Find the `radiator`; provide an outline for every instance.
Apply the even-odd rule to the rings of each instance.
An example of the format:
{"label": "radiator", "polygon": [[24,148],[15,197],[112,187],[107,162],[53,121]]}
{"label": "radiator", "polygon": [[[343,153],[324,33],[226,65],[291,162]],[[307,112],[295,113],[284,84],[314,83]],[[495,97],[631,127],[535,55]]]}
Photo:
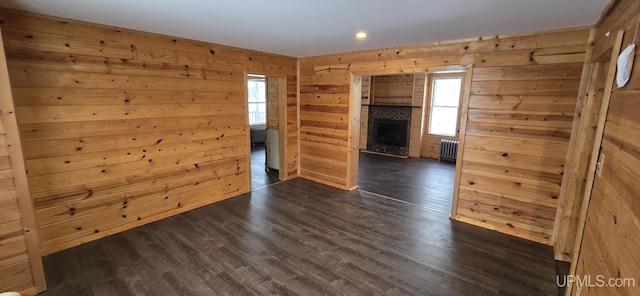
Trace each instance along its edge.
{"label": "radiator", "polygon": [[266,128],[252,128],[254,129],[250,129],[250,136],[251,144],[263,143],[265,142],[266,134]]}
{"label": "radiator", "polygon": [[456,161],[459,141],[458,140],[448,139],[441,139],[440,150],[440,160],[443,160]]}
{"label": "radiator", "polygon": [[277,128],[268,128],[266,131],[266,158],[265,169],[272,169],[279,170],[279,132]]}

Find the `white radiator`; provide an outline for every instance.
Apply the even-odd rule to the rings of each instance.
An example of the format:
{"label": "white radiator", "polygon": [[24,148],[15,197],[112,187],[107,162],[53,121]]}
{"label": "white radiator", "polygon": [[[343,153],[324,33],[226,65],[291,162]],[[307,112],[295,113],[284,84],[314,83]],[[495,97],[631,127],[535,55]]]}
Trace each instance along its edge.
{"label": "white radiator", "polygon": [[276,128],[268,128],[266,131],[266,144],[265,142],[266,150],[266,169],[272,169],[279,170],[279,130]]}
{"label": "white radiator", "polygon": [[441,139],[440,148],[440,160],[443,160],[456,161],[459,141],[458,140],[450,139]]}
{"label": "white radiator", "polygon": [[263,126],[262,128],[254,128],[250,129],[250,136],[251,144],[264,143],[265,141],[265,136],[266,130]]}

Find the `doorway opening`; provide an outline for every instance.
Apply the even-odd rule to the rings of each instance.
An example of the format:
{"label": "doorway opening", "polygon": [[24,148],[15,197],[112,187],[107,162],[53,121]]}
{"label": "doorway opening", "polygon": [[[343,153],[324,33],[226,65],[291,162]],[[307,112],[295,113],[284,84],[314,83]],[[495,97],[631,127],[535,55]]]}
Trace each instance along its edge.
{"label": "doorway opening", "polygon": [[251,177],[251,189],[255,190],[275,183],[285,179],[285,163],[284,154],[285,141],[283,137],[286,121],[286,113],[282,112],[282,104],[286,104],[286,78],[276,77],[268,77],[264,75],[247,74],[247,108],[250,139]]}
{"label": "doorway opening", "polygon": [[462,66],[460,70],[441,72],[404,73],[359,76],[361,81],[360,115],[358,170],[357,186],[361,190],[381,195],[447,214],[451,213],[456,180],[457,152],[447,154],[447,158],[441,158],[441,149],[446,141],[447,148],[454,143],[457,149],[461,123],[463,92],[467,68]]}

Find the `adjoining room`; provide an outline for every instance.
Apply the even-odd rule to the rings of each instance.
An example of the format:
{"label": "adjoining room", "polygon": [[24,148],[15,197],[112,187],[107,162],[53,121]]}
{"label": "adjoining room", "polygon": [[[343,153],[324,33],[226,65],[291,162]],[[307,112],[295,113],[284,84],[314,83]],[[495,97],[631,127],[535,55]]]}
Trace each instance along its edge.
{"label": "adjoining room", "polygon": [[267,78],[263,75],[248,74],[247,79],[247,84],[248,114],[250,130],[251,158],[251,177],[253,190],[272,184],[279,181],[279,163],[278,128],[278,101],[277,80],[267,84]]}
{"label": "adjoining room", "polygon": [[451,213],[456,162],[458,151],[458,138],[460,122],[464,71],[448,71],[440,73],[423,73],[363,76],[360,122],[359,189],[407,202],[445,213]]}

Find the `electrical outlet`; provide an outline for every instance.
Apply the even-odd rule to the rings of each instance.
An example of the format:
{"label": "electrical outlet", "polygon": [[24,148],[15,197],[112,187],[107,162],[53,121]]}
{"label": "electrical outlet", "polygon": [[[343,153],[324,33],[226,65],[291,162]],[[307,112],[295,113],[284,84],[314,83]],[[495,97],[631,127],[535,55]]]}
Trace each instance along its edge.
{"label": "electrical outlet", "polygon": [[596,168],[596,173],[598,177],[601,177],[603,167],[605,159],[605,154],[601,152],[599,156]]}

